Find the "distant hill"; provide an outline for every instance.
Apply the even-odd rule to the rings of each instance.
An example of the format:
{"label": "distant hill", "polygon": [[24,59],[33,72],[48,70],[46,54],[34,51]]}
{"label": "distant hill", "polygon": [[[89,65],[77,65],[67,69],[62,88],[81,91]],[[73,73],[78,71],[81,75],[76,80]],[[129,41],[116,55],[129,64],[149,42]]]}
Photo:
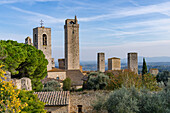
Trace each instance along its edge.
{"label": "distant hill", "polygon": [[[164,57],[145,57],[146,62],[170,62],[170,57],[166,57],[162,56]],[[138,57],[138,62],[143,62],[143,57],[141,56]],[[126,63],[127,62],[127,58],[123,58],[125,59],[121,59],[122,64],[123,63]]]}

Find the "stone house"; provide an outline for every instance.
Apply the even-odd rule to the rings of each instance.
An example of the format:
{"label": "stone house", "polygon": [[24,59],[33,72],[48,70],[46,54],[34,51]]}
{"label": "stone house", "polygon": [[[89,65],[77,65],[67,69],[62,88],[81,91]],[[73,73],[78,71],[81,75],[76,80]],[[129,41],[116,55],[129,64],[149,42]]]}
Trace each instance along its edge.
{"label": "stone house", "polygon": [[49,70],[48,73],[47,78],[52,78],[63,81],[64,80],[66,79],[66,71],[62,69],[54,68],[51,69],[53,70]]}
{"label": "stone house", "polygon": [[67,70],[66,73],[66,77],[71,79],[71,86],[73,90],[75,89],[79,89],[83,87],[83,78],[84,76],[80,70]]}
{"label": "stone house", "polygon": [[156,76],[159,72],[159,70],[157,69],[152,69],[152,67],[149,71],[152,75]]}
{"label": "stone house", "polygon": [[70,113],[70,95],[69,91],[53,91],[49,92],[36,92],[33,94],[37,94],[39,99],[43,102],[46,103],[45,106],[46,111],[47,109],[47,113]]}

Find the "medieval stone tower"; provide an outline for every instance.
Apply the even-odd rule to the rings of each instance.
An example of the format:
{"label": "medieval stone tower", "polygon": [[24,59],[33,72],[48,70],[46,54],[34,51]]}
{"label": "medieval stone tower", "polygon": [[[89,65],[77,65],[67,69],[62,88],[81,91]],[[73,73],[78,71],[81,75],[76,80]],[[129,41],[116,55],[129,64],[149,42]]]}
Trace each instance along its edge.
{"label": "medieval stone tower", "polygon": [[68,70],[75,70],[80,69],[79,54],[79,26],[78,21],[75,15],[75,19],[69,19],[65,20],[65,26],[64,24],[65,34],[65,69]]}
{"label": "medieval stone tower", "polygon": [[33,29],[33,47],[34,45],[37,49],[42,50],[45,56],[48,61],[47,70],[51,70],[52,68],[52,59],[51,54],[52,56],[51,47],[51,28],[46,28],[42,26],[43,27],[38,27]]}
{"label": "medieval stone tower", "polygon": [[138,54],[136,53],[128,53],[128,69],[136,73],[137,75],[138,73]]}
{"label": "medieval stone tower", "polygon": [[96,70],[103,72],[105,72],[105,54],[103,53],[98,53],[97,60],[97,67],[98,69]]}
{"label": "medieval stone tower", "polygon": [[121,59],[120,58],[112,57],[114,58],[109,58],[108,61],[108,70],[121,70]]}

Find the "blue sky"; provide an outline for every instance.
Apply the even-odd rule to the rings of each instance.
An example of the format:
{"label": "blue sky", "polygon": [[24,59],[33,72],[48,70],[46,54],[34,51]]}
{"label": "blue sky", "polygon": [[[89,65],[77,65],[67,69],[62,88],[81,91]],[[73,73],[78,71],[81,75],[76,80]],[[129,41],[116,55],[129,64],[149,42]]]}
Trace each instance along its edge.
{"label": "blue sky", "polygon": [[0,0],[0,39],[6,40],[10,39],[18,41],[23,43],[26,37],[29,36],[32,38],[32,29],[39,26],[41,18],[44,22],[45,27],[50,27],[52,30],[52,50],[53,56],[56,60],[64,57],[64,25],[65,19],[69,18],[72,19],[76,14],[80,25],[80,61],[92,61],[96,60],[97,52],[105,52],[106,58],[115,57],[126,58],[128,52],[138,52],[140,56],[149,57],[166,56],[170,56],[170,0]]}

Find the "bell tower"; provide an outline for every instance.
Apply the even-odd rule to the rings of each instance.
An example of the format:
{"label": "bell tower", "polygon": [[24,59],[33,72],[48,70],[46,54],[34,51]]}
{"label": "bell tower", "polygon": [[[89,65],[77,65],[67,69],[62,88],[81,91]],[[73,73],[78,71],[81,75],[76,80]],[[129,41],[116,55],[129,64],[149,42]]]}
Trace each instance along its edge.
{"label": "bell tower", "polygon": [[79,56],[79,26],[78,21],[76,15],[74,19],[69,19],[65,20],[64,31],[65,29],[65,69],[68,70],[78,70],[80,69]]}
{"label": "bell tower", "polygon": [[42,27],[42,23],[41,23],[41,27],[37,27],[33,29],[33,46],[34,46],[38,49],[42,51],[43,51],[44,54],[47,60],[48,60],[47,71],[52,69],[53,65],[52,67],[52,59],[51,44],[51,28],[47,28],[43,26]]}

